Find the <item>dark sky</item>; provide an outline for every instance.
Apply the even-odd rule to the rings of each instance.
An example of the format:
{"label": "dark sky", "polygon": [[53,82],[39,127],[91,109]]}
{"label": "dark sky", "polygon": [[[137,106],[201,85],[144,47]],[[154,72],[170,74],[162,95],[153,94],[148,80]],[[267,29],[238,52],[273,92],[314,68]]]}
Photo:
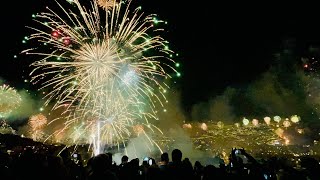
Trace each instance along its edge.
{"label": "dark sky", "polygon": [[[170,42],[170,47],[180,55],[177,59],[181,64],[182,79],[178,82],[182,93],[183,102],[187,108],[195,103],[206,100],[210,97],[222,92],[226,86],[240,86],[249,83],[262,72],[267,70],[269,65],[272,61],[272,55],[280,50],[282,40],[289,37],[296,38],[296,43],[303,48],[310,44],[318,44],[320,40],[320,31],[319,24],[320,16],[314,4],[301,4],[297,5],[287,4],[252,4],[232,3],[218,4],[213,1],[149,0],[136,0],[145,11],[158,14],[161,19],[168,21],[166,37]],[[29,64],[22,57],[15,59],[12,57],[23,49],[21,41],[26,34],[25,25],[31,24],[31,14],[41,12],[46,4],[52,4],[53,0],[29,0],[27,1],[7,1],[1,12],[2,23],[1,32],[3,44],[0,77],[17,87],[23,82],[22,75],[27,75],[23,71]]]}

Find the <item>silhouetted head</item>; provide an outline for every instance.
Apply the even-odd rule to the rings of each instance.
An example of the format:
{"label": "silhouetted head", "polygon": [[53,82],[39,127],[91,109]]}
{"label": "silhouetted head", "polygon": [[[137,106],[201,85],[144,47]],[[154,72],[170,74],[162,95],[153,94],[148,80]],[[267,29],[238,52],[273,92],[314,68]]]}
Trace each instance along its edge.
{"label": "silhouetted head", "polygon": [[167,163],[169,162],[169,156],[167,152],[165,152],[161,154],[161,161],[163,161]]}
{"label": "silhouetted head", "polygon": [[182,158],[182,152],[178,149],[174,149],[172,152],[172,161],[175,162],[181,162]]}
{"label": "silhouetted head", "polygon": [[195,162],[194,166],[197,167],[202,167],[202,163],[201,165],[200,161],[195,161]]}
{"label": "silhouetted head", "polygon": [[92,159],[91,163],[92,169],[94,171],[103,171],[109,168],[109,156],[106,154],[100,154],[96,156]]}
{"label": "silhouetted head", "polygon": [[109,158],[108,159],[110,164],[112,164],[113,158],[113,154],[109,152],[105,153],[107,154]]}
{"label": "silhouetted head", "polygon": [[128,156],[124,155],[123,157],[122,155],[121,162],[122,164],[123,162],[123,164],[128,162]]}
{"label": "silhouetted head", "polygon": [[62,159],[66,159],[70,158],[70,151],[69,153],[68,149],[64,149],[60,154],[60,155]]}

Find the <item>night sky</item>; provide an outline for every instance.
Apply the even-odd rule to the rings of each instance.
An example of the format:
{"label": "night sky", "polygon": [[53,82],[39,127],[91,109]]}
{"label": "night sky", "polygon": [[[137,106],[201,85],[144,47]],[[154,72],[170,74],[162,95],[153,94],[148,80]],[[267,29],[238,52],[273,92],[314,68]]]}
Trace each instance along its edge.
{"label": "night sky", "polygon": [[[274,53],[280,52],[283,40],[287,38],[296,38],[295,43],[302,51],[310,45],[317,45],[320,41],[320,32],[319,23],[320,17],[313,4],[294,6],[287,4],[283,5],[277,4],[235,4],[231,3],[219,4],[208,1],[176,1],[172,4],[173,0],[137,0],[137,3],[141,4],[144,11],[158,14],[160,19],[167,20],[169,24],[165,26],[167,39],[169,40],[171,49],[180,54],[175,60],[180,61],[182,76],[176,86],[182,93],[182,102],[186,110],[194,104],[207,99],[223,92],[224,88],[228,86],[244,86],[254,80],[256,76],[267,70],[272,62]],[[2,23],[1,32],[3,45],[1,49],[2,59],[0,77],[13,86],[20,88],[27,88],[31,86],[25,84],[22,77],[27,75],[26,69],[31,61],[19,56],[19,52],[28,46],[21,43],[24,36],[28,35],[25,26],[31,24],[33,13],[41,12],[46,5],[55,4],[50,0],[29,0],[27,1],[7,1],[1,12]],[[19,58],[13,58],[16,53]]]}

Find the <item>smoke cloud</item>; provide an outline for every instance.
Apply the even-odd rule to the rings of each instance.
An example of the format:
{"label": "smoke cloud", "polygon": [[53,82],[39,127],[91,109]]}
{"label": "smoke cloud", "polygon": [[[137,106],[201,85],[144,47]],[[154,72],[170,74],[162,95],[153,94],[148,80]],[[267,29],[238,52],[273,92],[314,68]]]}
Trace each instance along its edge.
{"label": "smoke cloud", "polygon": [[[200,102],[192,107],[191,115],[192,119],[190,121],[196,122],[200,121],[205,122],[209,120],[216,122],[221,121],[227,123],[231,123],[240,122],[243,117],[261,119],[266,116],[272,117],[278,115],[282,117],[289,117],[292,115],[298,115],[307,122],[305,123],[314,121],[317,117],[314,112],[317,102],[314,100],[320,97],[319,92],[315,90],[318,86],[318,80],[308,78],[304,73],[300,71],[292,72],[286,76],[289,77],[288,81],[295,82],[290,85],[282,82],[281,78],[283,74],[279,75],[280,72],[275,71],[275,69],[271,69],[263,74],[257,80],[243,88],[239,88],[227,87],[225,91],[222,94],[212,98],[206,102]],[[313,96],[311,99],[308,91],[313,91]]]}
{"label": "smoke cloud", "polygon": [[11,113],[8,119],[10,121],[25,121],[25,119],[27,119],[32,115],[40,112],[39,110],[43,103],[42,101],[31,96],[28,92],[24,90],[21,90],[17,92],[20,96],[22,100],[20,106],[16,109]]}
{"label": "smoke cloud", "polygon": [[23,89],[21,90],[17,89],[13,86],[12,86],[4,79],[0,77],[0,85],[4,85],[5,84],[9,86],[11,88],[15,89],[18,95],[20,96],[21,100],[20,104],[18,104],[16,108],[11,110],[11,112],[6,114],[4,118],[7,121],[10,123],[17,123],[19,124],[24,122],[26,118],[27,118],[31,115],[37,112],[39,112],[39,108],[41,107],[43,102],[34,96],[31,95],[28,91],[28,90]]}

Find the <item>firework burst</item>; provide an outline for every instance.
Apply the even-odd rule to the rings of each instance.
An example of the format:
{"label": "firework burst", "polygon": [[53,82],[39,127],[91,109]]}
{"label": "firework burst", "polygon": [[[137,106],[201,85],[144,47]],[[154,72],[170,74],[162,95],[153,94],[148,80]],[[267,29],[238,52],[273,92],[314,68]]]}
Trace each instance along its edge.
{"label": "firework burst", "polygon": [[41,114],[34,115],[29,118],[28,124],[31,130],[29,131],[30,135],[33,140],[38,141],[44,138],[44,134],[43,130],[44,128],[47,124],[47,119],[44,115],[40,113]]}
{"label": "firework burst", "polygon": [[[190,137],[195,148],[207,152],[212,153],[216,155],[221,153],[224,154],[233,148],[243,148],[259,156],[263,154],[267,154],[269,155],[274,154],[298,152],[296,148],[297,146],[301,145],[305,146],[306,143],[303,135],[305,128],[300,124],[296,123],[292,123],[284,118],[281,122],[271,121],[271,118],[269,116],[262,118],[268,120],[265,122],[254,119],[257,123],[250,123],[249,119],[244,118],[244,123],[239,122],[234,124],[211,121],[207,121],[207,123],[194,122],[190,124],[183,124],[182,127]],[[160,145],[169,151],[177,145],[174,144],[178,141],[175,134],[166,133],[166,135],[158,139]],[[290,122],[290,125],[286,124]],[[308,143],[314,143],[313,141]]]}
{"label": "firework burst", "polygon": [[5,84],[4,83],[1,87],[0,85],[0,117],[3,116],[5,116],[12,112],[12,110],[16,109],[21,103],[22,100],[20,95],[19,95],[15,89]]}
{"label": "firework burst", "polygon": [[96,0],[98,5],[103,8],[109,10],[111,10],[113,7],[118,5],[118,2],[115,0]]}
{"label": "firework burst", "polygon": [[[53,89],[46,96],[46,105],[53,101],[53,110],[63,107],[68,117],[62,132],[71,127],[84,128],[83,135],[90,131],[99,132],[100,141],[104,139],[107,143],[118,144],[133,134],[128,130],[137,125],[142,125],[153,131],[155,127],[149,123],[149,119],[157,119],[156,105],[164,106],[162,102],[165,98],[164,92],[170,87],[163,80],[171,77],[166,71],[177,72],[170,64],[175,62],[169,56],[172,51],[168,49],[166,42],[160,35],[150,36],[162,29],[154,28],[155,15],[145,15],[137,8],[131,11],[130,6],[131,1],[117,3],[112,0],[106,1],[100,0],[91,2],[91,10],[86,9],[78,0],[74,0],[75,10],[68,10],[58,3],[63,12],[63,16],[48,8],[48,12],[38,14],[35,21],[43,25],[44,29],[29,27],[36,32],[30,36],[30,40],[35,39],[40,42],[51,46],[52,52],[46,53],[33,49],[26,50],[25,53],[40,55],[45,58],[33,63],[34,70],[30,73],[33,83],[42,82],[42,89],[47,88]],[[100,16],[99,6],[108,4],[104,11],[105,16]],[[99,131],[93,130],[99,126]]]}
{"label": "firework burst", "polygon": [[47,119],[45,115],[44,117],[44,115],[40,113],[41,114],[34,115],[29,118],[29,122],[28,123],[32,129],[42,129],[47,123]]}

